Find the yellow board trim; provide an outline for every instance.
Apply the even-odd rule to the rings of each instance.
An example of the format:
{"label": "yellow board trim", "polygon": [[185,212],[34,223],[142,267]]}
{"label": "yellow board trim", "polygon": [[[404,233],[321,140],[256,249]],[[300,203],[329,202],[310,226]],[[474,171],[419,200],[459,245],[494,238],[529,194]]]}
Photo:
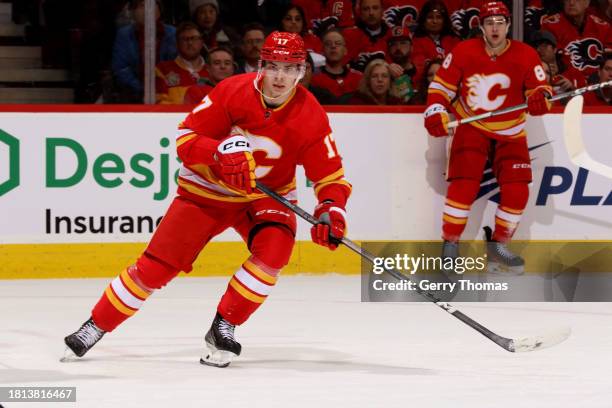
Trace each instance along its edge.
{"label": "yellow board trim", "polygon": [[255,303],[262,303],[265,301],[265,297],[259,296],[252,293],[247,290],[234,278],[232,278],[229,284],[229,285],[237,291],[240,295],[249,300]]}
{"label": "yellow board trim", "polygon": [[107,297],[113,306],[122,313],[129,316],[131,316],[136,313],[135,312],[134,310],[129,309],[122,304],[120,300],[116,297],[112,291],[110,286],[108,286],[105,291],[105,293]]}
{"label": "yellow board trim", "polygon": [[141,287],[137,285],[129,275],[129,274],[126,268],[121,274],[123,281],[130,291],[138,296],[143,299],[147,299],[150,295],[151,294],[145,291],[141,288]]}
{"label": "yellow board trim", "polygon": [[[44,279],[113,278],[128,266],[133,264],[146,248],[146,243],[69,243],[64,244],[0,244],[0,279]],[[289,264],[280,271],[283,275],[336,273],[345,275],[358,274],[360,270],[360,258],[344,247],[339,248],[334,252],[308,241],[298,241],[295,245]],[[212,242],[207,245],[193,266],[193,270],[189,274],[182,273],[178,276],[195,277],[230,277],[243,262],[251,255],[242,241],[233,242]]]}

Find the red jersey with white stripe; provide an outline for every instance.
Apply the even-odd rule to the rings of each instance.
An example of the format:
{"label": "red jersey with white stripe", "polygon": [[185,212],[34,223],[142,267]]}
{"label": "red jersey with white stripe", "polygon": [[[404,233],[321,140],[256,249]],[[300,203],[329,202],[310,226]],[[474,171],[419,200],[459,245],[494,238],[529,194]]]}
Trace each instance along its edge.
{"label": "red jersey with white stripe", "polygon": [[249,73],[228,78],[217,85],[179,126],[176,143],[179,157],[183,163],[179,173],[179,194],[208,203],[246,203],[266,196],[259,193],[247,195],[225,184],[219,176],[219,168],[214,158],[219,141],[237,133],[246,136],[250,143],[257,166],[255,174],[263,183],[289,199],[295,200],[295,171],[297,165],[303,165],[308,179],[313,181],[315,193],[320,201],[328,199],[344,204],[350,193],[351,186],[344,178],[342,163],[334,142],[326,113],[313,96],[301,86],[296,87],[291,97],[283,104],[276,108],[268,108],[254,85],[256,73]]}
{"label": "red jersey with white stripe", "polygon": [[544,19],[542,23],[542,30],[550,31],[555,37],[557,41],[557,48],[563,51],[563,61],[566,66],[571,67],[583,73],[584,76],[588,76],[597,70],[599,66],[599,62],[603,52],[612,48],[612,31],[609,24],[605,21],[595,16],[591,15],[586,15],[584,26],[581,30],[573,24],[563,13],[550,16]]}
{"label": "red jersey with white stripe", "polygon": [[[497,57],[492,57],[487,53],[483,39],[478,38],[460,42],[446,58],[429,87],[427,105],[438,103],[452,109],[458,118],[464,118],[524,103],[527,97],[538,88],[544,88],[552,95],[552,89],[546,82],[546,78],[537,53],[534,49],[521,42],[509,40],[505,49]],[[526,114],[524,110],[509,113],[469,123],[487,136],[499,139],[517,138],[526,136],[524,130]]]}

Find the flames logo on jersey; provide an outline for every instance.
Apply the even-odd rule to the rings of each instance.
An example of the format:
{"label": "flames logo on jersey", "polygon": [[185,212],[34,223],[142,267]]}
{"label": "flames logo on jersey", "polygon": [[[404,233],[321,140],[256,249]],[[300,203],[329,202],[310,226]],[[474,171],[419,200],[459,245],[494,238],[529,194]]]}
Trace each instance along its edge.
{"label": "flames logo on jersey", "polygon": [[335,16],[329,16],[324,18],[318,19],[312,19],[313,33],[320,37],[327,31],[332,28],[337,27],[339,22],[339,18]]}
{"label": "flames logo on jersey", "polygon": [[370,62],[375,59],[385,59],[385,53],[382,51],[377,51],[375,52],[364,52],[360,53],[356,59],[351,62],[351,68],[363,72],[368,64]]}
{"label": "flames logo on jersey", "polygon": [[525,10],[525,25],[535,30],[539,30],[541,28],[541,24],[543,19],[546,15],[546,10],[542,8],[536,7],[527,7]]}
{"label": "flames logo on jersey", "polygon": [[502,89],[508,89],[510,86],[510,79],[507,75],[499,73],[489,75],[475,74],[467,79],[468,94],[467,99],[468,106],[474,111],[479,109],[487,111],[492,111],[498,109],[504,102],[507,96],[500,94],[491,100],[490,93],[496,86]]}
{"label": "flames logo on jersey", "polygon": [[451,21],[454,31],[462,38],[467,38],[472,28],[478,27],[479,23],[479,9],[474,7],[472,8],[464,9],[460,9],[451,14]]}
{"label": "flames logo on jersey", "polygon": [[600,64],[603,50],[603,47],[600,41],[595,38],[589,37],[583,39],[575,40],[567,44],[564,50],[565,52],[570,58],[571,65],[577,69],[582,71],[588,68],[598,68]]}
{"label": "flames logo on jersey", "polygon": [[405,27],[409,28],[415,25],[418,17],[418,11],[416,7],[409,5],[404,6],[396,6],[388,8],[383,14],[383,18],[386,23],[389,27]]}

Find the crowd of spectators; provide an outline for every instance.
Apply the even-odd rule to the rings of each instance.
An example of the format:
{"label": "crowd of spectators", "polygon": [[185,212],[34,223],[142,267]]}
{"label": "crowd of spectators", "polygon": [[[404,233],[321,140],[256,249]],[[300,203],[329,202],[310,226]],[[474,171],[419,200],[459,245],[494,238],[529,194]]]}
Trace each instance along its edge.
{"label": "crowd of spectators", "polygon": [[[161,0],[156,0],[156,102],[163,104],[195,104],[218,83],[233,74],[257,71],[260,51],[266,34],[274,30],[298,33],[303,37],[309,54],[307,74],[302,83],[324,104],[404,105],[425,103],[427,87],[444,58],[460,40],[481,35],[478,26],[478,9],[484,0]],[[144,55],[144,0],[20,0],[15,8],[17,18],[49,22],[29,25],[43,44],[43,62],[51,68],[77,61],[77,103],[141,103],[143,99]],[[612,63],[608,52],[612,47],[612,0],[525,0],[524,39],[538,51],[550,81],[556,92],[564,92],[612,77]],[[587,103],[610,105],[610,99],[606,92],[587,98]],[[72,43],[73,56],[53,51],[62,40]],[[59,19],[54,17],[58,6],[63,10]],[[71,34],[61,35],[62,29]]]}

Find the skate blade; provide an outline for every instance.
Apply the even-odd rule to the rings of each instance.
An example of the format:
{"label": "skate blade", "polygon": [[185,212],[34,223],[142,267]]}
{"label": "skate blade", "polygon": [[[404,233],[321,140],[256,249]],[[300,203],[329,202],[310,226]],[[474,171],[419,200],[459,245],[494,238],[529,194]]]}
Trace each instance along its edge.
{"label": "skate blade", "polygon": [[231,352],[223,350],[219,350],[211,345],[207,344],[208,348],[206,355],[201,357],[200,362],[201,364],[206,365],[222,368],[229,366],[232,361],[237,355]]}
{"label": "skate blade", "polygon": [[68,347],[65,348],[64,354],[60,359],[59,361],[65,363],[73,362],[79,360],[79,357]]}
{"label": "skate blade", "polygon": [[504,276],[519,276],[525,273],[524,265],[520,266],[513,266],[513,267],[505,265],[495,262],[489,262],[487,268],[487,272],[490,274]]}

